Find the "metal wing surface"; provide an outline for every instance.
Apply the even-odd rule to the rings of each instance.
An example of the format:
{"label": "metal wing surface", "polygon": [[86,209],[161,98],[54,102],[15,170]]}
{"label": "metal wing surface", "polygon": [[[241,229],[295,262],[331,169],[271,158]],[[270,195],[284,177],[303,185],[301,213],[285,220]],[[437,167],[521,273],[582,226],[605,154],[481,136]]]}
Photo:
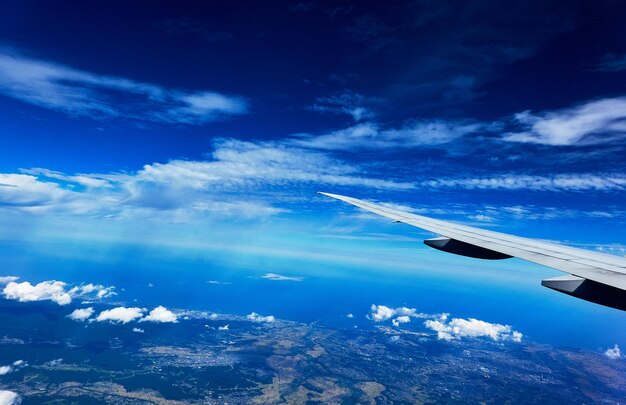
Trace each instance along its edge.
{"label": "metal wing surface", "polygon": [[542,285],[576,297],[626,311],[626,258],[558,244],[505,234],[431,218],[402,211],[350,197],[328,193],[319,193],[326,196],[340,200],[376,214],[432,232],[443,237],[426,240],[426,244],[434,248],[459,255],[485,259],[504,259],[510,257],[515,257],[562,271],[570,275],[554,278],[542,281]]}

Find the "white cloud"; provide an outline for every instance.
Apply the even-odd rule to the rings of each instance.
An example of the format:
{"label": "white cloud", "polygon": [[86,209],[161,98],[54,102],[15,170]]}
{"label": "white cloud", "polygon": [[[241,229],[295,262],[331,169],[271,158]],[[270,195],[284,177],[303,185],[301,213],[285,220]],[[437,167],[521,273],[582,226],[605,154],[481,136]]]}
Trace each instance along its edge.
{"label": "white cloud", "polygon": [[354,315],[351,313],[349,313],[345,316],[350,319],[354,318]]}
{"label": "white cloud", "polygon": [[[281,198],[279,190],[290,184],[295,191],[298,187],[343,186],[360,186],[378,189],[407,190],[415,186],[411,183],[363,176],[363,168],[330,157],[323,153],[271,142],[247,142],[232,140],[216,141],[214,152],[207,160],[173,160],[169,162],[148,164],[135,173],[80,174],[82,184],[91,181],[104,186],[81,187],[74,176],[42,169],[23,170],[24,174],[0,174],[0,206],[21,211],[39,213],[56,212],[107,217],[114,216],[136,216],[154,218],[155,214],[168,215],[183,220],[211,214],[216,212],[244,214],[249,216],[270,215],[285,211],[263,200],[266,191],[272,191],[272,203]],[[293,200],[293,192],[284,198]]]}
{"label": "white cloud", "polygon": [[611,359],[618,359],[622,357],[622,354],[620,349],[618,345],[616,343],[613,348],[612,348],[607,349],[604,353],[607,358]]}
{"label": "white cloud", "polygon": [[67,292],[74,297],[82,297],[95,294],[95,298],[102,299],[107,298],[118,294],[114,291],[115,287],[111,286],[109,287],[105,287],[102,285],[95,285],[89,282],[89,284],[77,286],[72,288]]}
{"label": "white cloud", "polygon": [[412,318],[428,319],[423,323],[427,328],[437,332],[438,338],[444,340],[457,340],[463,338],[488,337],[496,341],[503,340],[510,340],[516,342],[520,342],[523,336],[520,332],[515,331],[508,325],[494,324],[472,318],[467,319],[453,318],[449,321],[449,314],[445,313],[437,314],[427,314],[418,312],[413,308],[403,307],[393,308],[382,305],[372,305],[368,317],[375,322],[382,322],[390,320],[394,326],[398,327],[402,324],[410,322]]}
{"label": "white cloud", "polygon": [[72,313],[68,315],[68,318],[78,321],[82,321],[86,320],[92,316],[94,312],[94,310],[91,306],[87,308],[74,310]]}
{"label": "white cloud", "polygon": [[0,284],[7,284],[10,282],[11,282],[15,281],[19,279],[19,277],[13,276],[0,276]]}
{"label": "white cloud", "polygon": [[16,360],[10,365],[0,366],[0,376],[8,374],[28,366],[28,365],[25,361],[21,360]]}
{"label": "white cloud", "polygon": [[600,191],[621,190],[626,189],[626,176],[622,174],[574,174],[546,176],[520,175],[513,175],[492,177],[472,178],[443,178],[431,180],[420,183],[420,186],[426,188],[448,188],[481,189],[528,190],[557,191],[575,191],[596,190]]}
{"label": "white cloud", "polygon": [[23,174],[0,174],[0,204],[5,206],[20,207],[27,207],[47,205],[56,202],[68,202],[72,194],[70,191],[60,188],[58,184],[39,181],[37,177]]}
{"label": "white cloud", "polygon": [[15,282],[11,282],[6,285],[3,291],[5,298],[17,300],[21,302],[41,301],[48,300],[52,301],[60,305],[65,305],[71,303],[72,297],[65,289],[66,283],[59,281],[51,280],[53,281],[46,281],[33,285],[28,282],[17,283]]}
{"label": "white cloud", "polygon": [[242,114],[248,109],[243,99],[206,91],[193,92],[170,89],[153,84],[143,83],[123,78],[99,75],[57,64],[26,57],[18,54],[0,50],[0,92],[7,96],[15,98],[27,103],[73,115],[97,118],[110,117],[121,117],[145,121],[173,123],[198,124],[214,120],[227,115]]}
{"label": "white cloud", "polygon": [[404,319],[413,318],[425,318],[431,316],[423,313],[418,313],[416,309],[404,307],[392,308],[382,305],[377,305],[373,304],[371,307],[371,312],[369,318],[376,322],[382,322],[390,319],[397,316],[402,318],[402,320],[397,322],[402,323]]}
{"label": "white cloud", "polygon": [[266,273],[266,274],[261,277],[261,278],[270,280],[275,281],[294,281],[298,282],[303,281],[304,277],[285,276],[273,273]]}
{"label": "white cloud", "polygon": [[202,190],[208,187],[217,188],[223,191],[235,188],[277,185],[304,183],[351,186],[364,186],[376,188],[403,189],[412,188],[411,184],[361,177],[357,173],[362,172],[361,168],[333,159],[322,153],[269,142],[248,142],[233,140],[222,140],[216,144],[216,148],[212,155],[213,161],[187,161],[175,160],[165,164],[146,165],[135,177],[135,183],[150,182],[161,184],[179,184],[191,190]]}
{"label": "white cloud", "polygon": [[382,305],[376,305],[372,304],[371,311],[372,312],[370,316],[374,321],[379,322],[387,320],[391,318],[396,314],[395,310],[389,307]]}
{"label": "white cloud", "polygon": [[35,176],[39,176],[51,179],[60,180],[66,182],[73,183],[87,187],[95,188],[102,187],[111,187],[111,184],[107,181],[93,176],[80,174],[69,176],[64,173],[43,168],[34,168],[26,170],[22,170],[23,173]]}
{"label": "white cloud", "polygon": [[220,331],[225,331],[229,330],[229,325],[227,324],[223,326],[219,326],[218,329]]}
{"label": "white cloud", "polygon": [[169,310],[162,306],[158,306],[151,311],[147,316],[140,320],[140,322],[148,322],[169,323],[178,323],[177,315]]}
{"label": "white cloud", "polygon": [[114,323],[127,323],[140,318],[143,316],[144,309],[135,307],[124,307],[120,306],[109,310],[104,310],[97,316],[96,321],[101,322],[108,321]]}
{"label": "white cloud", "polygon": [[586,102],[575,107],[536,114],[526,111],[515,115],[515,121],[524,128],[519,132],[508,133],[503,136],[504,141],[534,143],[550,145],[589,145],[609,142],[626,137],[626,96],[616,98],[609,98]]}
{"label": "white cloud", "polygon": [[397,327],[404,323],[409,323],[410,321],[410,317],[406,315],[402,315],[404,316],[400,316],[392,320],[392,324]]}
{"label": "white cloud", "polygon": [[88,284],[76,286],[66,291],[67,284],[61,281],[51,280],[44,281],[34,285],[27,281],[19,283],[12,281],[7,284],[2,291],[5,298],[17,300],[21,302],[43,301],[48,300],[52,301],[60,305],[65,305],[70,304],[73,298],[93,296],[95,298],[104,298],[115,294],[114,287],[105,287],[101,285]]}
{"label": "white cloud", "polygon": [[298,139],[292,140],[293,144],[312,148],[332,150],[378,149],[401,148],[440,145],[445,144],[465,136],[489,129],[491,125],[473,122],[454,122],[439,120],[408,121],[403,127],[396,129],[381,129],[378,124],[370,122],[361,123],[348,128],[321,135],[297,135]]}
{"label": "white cloud", "polygon": [[448,321],[447,318],[443,319],[426,320],[424,324],[427,328],[437,332],[438,339],[450,341],[466,338],[488,337],[495,341],[508,340],[516,342],[520,342],[523,336],[521,333],[512,330],[511,326],[491,323],[471,318],[467,319],[453,318]]}
{"label": "white cloud", "polygon": [[133,332],[138,333],[142,333],[146,332],[144,330],[140,328],[134,327],[132,330]]}
{"label": "white cloud", "polygon": [[16,393],[12,391],[6,390],[0,390],[0,405],[17,405],[21,403],[21,397]]}
{"label": "white cloud", "polygon": [[274,316],[262,316],[254,312],[253,312],[245,317],[247,318],[245,319],[255,322],[269,322],[267,323],[275,322],[276,320]]}

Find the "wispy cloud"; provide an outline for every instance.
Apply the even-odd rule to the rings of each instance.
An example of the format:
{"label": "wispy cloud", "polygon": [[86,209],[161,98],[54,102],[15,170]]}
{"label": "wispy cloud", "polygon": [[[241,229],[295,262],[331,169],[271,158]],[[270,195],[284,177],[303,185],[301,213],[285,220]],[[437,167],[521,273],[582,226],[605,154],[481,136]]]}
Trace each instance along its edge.
{"label": "wispy cloud", "polygon": [[86,72],[59,64],[27,57],[20,54],[0,49],[0,93],[27,103],[77,116],[86,116],[94,118],[122,117],[137,120],[170,123],[199,124],[218,119],[225,116],[245,113],[247,109],[246,101],[239,97],[225,95],[209,91],[190,91],[166,88],[158,85],[134,81],[129,79]]}
{"label": "wispy cloud", "polygon": [[607,173],[605,174],[567,174],[548,176],[520,175],[513,175],[471,178],[443,178],[430,180],[420,183],[420,187],[445,188],[479,189],[524,190],[553,191],[583,191],[590,190],[603,191],[622,190],[626,189],[626,176],[618,173]]}
{"label": "wispy cloud", "polygon": [[315,102],[309,109],[313,111],[340,114],[345,114],[351,116],[355,122],[371,118],[375,115],[372,109],[373,105],[380,102],[378,99],[364,96],[358,93],[349,91],[345,91],[332,96],[317,98]]}
{"label": "wispy cloud", "polygon": [[365,122],[343,129],[320,135],[300,134],[291,142],[296,145],[319,149],[330,150],[381,149],[392,149],[431,146],[446,144],[465,136],[476,133],[482,130],[490,130],[491,124],[487,124],[468,121],[420,120],[406,122],[402,127],[395,129],[383,129],[379,124],[371,122]]}
{"label": "wispy cloud", "polygon": [[265,275],[261,276],[261,278],[273,281],[292,281],[299,282],[304,280],[304,277],[286,276],[274,273],[266,273]]}
{"label": "wispy cloud", "polygon": [[506,133],[503,137],[504,141],[553,145],[590,145],[610,142],[626,138],[626,97],[619,97],[590,101],[571,108],[533,114],[529,110],[515,115],[515,122],[523,128],[519,131]]}
{"label": "wispy cloud", "polygon": [[608,54],[603,56],[601,60],[595,67],[596,71],[611,73],[618,72],[626,70],[626,54]]}

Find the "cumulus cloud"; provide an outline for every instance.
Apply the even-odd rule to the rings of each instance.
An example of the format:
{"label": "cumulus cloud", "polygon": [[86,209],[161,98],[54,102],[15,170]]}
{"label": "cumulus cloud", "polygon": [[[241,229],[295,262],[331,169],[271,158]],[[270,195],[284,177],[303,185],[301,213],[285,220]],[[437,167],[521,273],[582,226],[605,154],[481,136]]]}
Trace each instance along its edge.
{"label": "cumulus cloud", "polygon": [[82,321],[86,320],[91,317],[94,313],[94,309],[91,307],[87,307],[89,308],[78,309],[74,310],[71,314],[68,315],[68,319],[69,318],[76,321]]}
{"label": "cumulus cloud", "polygon": [[365,122],[347,128],[320,135],[298,135],[298,139],[291,141],[296,145],[320,149],[335,150],[376,149],[385,149],[428,146],[445,144],[465,136],[489,129],[490,125],[475,122],[432,120],[410,121],[400,128],[394,129],[382,129],[377,123]]}
{"label": "cumulus cloud", "polygon": [[459,340],[463,338],[471,338],[486,337],[496,341],[508,340],[516,342],[521,342],[523,335],[519,332],[512,330],[512,326],[486,322],[472,318],[467,319],[453,318],[448,321],[446,317],[441,319],[427,320],[423,323],[427,328],[437,332],[438,339],[449,341],[454,340]]}
{"label": "cumulus cloud", "polygon": [[626,138],[626,97],[616,97],[590,101],[572,108],[534,114],[528,111],[517,114],[514,119],[523,129],[517,132],[511,132],[504,135],[503,140],[512,142],[533,143],[549,145],[589,145],[609,142]]}
{"label": "cumulus cloud", "polygon": [[177,315],[169,310],[162,306],[158,306],[151,311],[148,315],[140,320],[140,322],[147,322],[168,323],[178,323]]}
{"label": "cumulus cloud", "polygon": [[265,322],[269,323],[274,322],[276,321],[275,317],[271,315],[267,316],[262,316],[254,312],[253,312],[245,317],[247,318],[245,319],[255,322]]}
{"label": "cumulus cloud", "polygon": [[611,359],[620,359],[622,356],[621,350],[617,344],[615,344],[613,348],[612,348],[607,349],[604,353],[607,358]]}
{"label": "cumulus cloud", "polygon": [[16,370],[18,370],[27,366],[28,365],[25,361],[21,360],[16,360],[10,365],[0,366],[0,376],[8,374]]}
{"label": "cumulus cloud", "polygon": [[402,324],[409,323],[412,318],[426,319],[424,324],[427,328],[437,332],[438,339],[445,340],[458,340],[464,338],[468,338],[487,337],[497,341],[507,340],[516,342],[520,342],[523,336],[520,332],[512,330],[511,326],[491,323],[472,318],[466,319],[455,318],[449,319],[449,314],[445,313],[435,314],[429,314],[417,312],[414,308],[403,307],[393,308],[383,305],[372,305],[368,317],[375,322],[384,322],[390,320],[393,325],[398,327]]}
{"label": "cumulus cloud", "polygon": [[354,318],[354,315],[351,313],[349,313],[345,316],[350,319]]}
{"label": "cumulus cloud", "polygon": [[134,320],[141,318],[143,315],[144,309],[135,307],[124,307],[120,306],[109,310],[104,310],[97,316],[96,321],[101,322],[121,323],[125,324]]}
{"label": "cumulus cloud", "polygon": [[114,287],[105,287],[101,285],[88,284],[76,286],[66,290],[67,283],[60,281],[51,280],[44,281],[34,285],[27,281],[19,283],[12,281],[7,284],[3,290],[4,297],[22,302],[43,301],[49,300],[60,305],[65,305],[70,304],[73,298],[82,297],[87,297],[104,298],[115,294]]}
{"label": "cumulus cloud", "polygon": [[[431,315],[417,312],[416,308],[410,308],[404,307],[392,308],[382,305],[377,305],[373,304],[371,307],[371,312],[368,318],[376,322],[382,322],[390,319],[397,316],[402,318],[403,320],[411,318],[425,318]],[[404,323],[406,322],[400,321],[397,323]]]}
{"label": "cumulus cloud", "polygon": [[12,391],[6,390],[0,390],[0,405],[17,405],[21,403],[21,397],[16,393]]}
{"label": "cumulus cloud", "polygon": [[124,78],[94,74],[51,62],[31,58],[12,52],[0,49],[0,93],[27,103],[77,116],[86,116],[96,118],[122,117],[136,120],[171,123],[199,124],[217,119],[224,116],[244,113],[247,109],[246,102],[240,97],[228,96],[208,91],[185,91],[170,89],[153,84],[139,82]]}
{"label": "cumulus cloud", "polygon": [[219,326],[218,329],[220,331],[225,331],[229,330],[229,325],[227,324],[223,326]]}
{"label": "cumulus cloud", "polygon": [[134,327],[132,330],[133,332],[138,333],[142,333],[146,332],[144,330],[140,328]]}
{"label": "cumulus cloud", "polygon": [[304,277],[287,276],[281,275],[274,273],[266,273],[265,275],[261,276],[261,278],[274,281],[294,281],[298,282],[303,281]]}
{"label": "cumulus cloud", "polygon": [[33,285],[28,282],[17,283],[15,282],[11,282],[6,285],[3,291],[5,298],[16,300],[23,302],[40,301],[49,300],[61,305],[69,304],[72,300],[72,296],[65,290],[66,283],[52,280],[54,281],[46,281]]}
{"label": "cumulus cloud", "polygon": [[405,315],[401,316],[400,316],[392,320],[392,324],[397,327],[404,323],[409,323],[411,318],[409,316]]}

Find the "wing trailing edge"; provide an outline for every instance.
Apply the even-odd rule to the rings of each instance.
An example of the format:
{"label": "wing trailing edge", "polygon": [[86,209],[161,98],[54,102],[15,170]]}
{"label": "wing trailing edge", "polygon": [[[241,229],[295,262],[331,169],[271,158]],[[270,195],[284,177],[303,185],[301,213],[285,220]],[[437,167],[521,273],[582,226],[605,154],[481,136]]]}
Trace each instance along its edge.
{"label": "wing trailing edge", "polygon": [[469,257],[494,260],[514,257],[556,269],[569,274],[566,276],[543,280],[541,285],[584,300],[626,311],[626,258],[563,245],[510,235],[431,218],[402,211],[387,206],[336,194],[319,192],[323,195],[340,200],[370,212],[435,233],[441,237],[424,240],[425,244],[438,250]]}

